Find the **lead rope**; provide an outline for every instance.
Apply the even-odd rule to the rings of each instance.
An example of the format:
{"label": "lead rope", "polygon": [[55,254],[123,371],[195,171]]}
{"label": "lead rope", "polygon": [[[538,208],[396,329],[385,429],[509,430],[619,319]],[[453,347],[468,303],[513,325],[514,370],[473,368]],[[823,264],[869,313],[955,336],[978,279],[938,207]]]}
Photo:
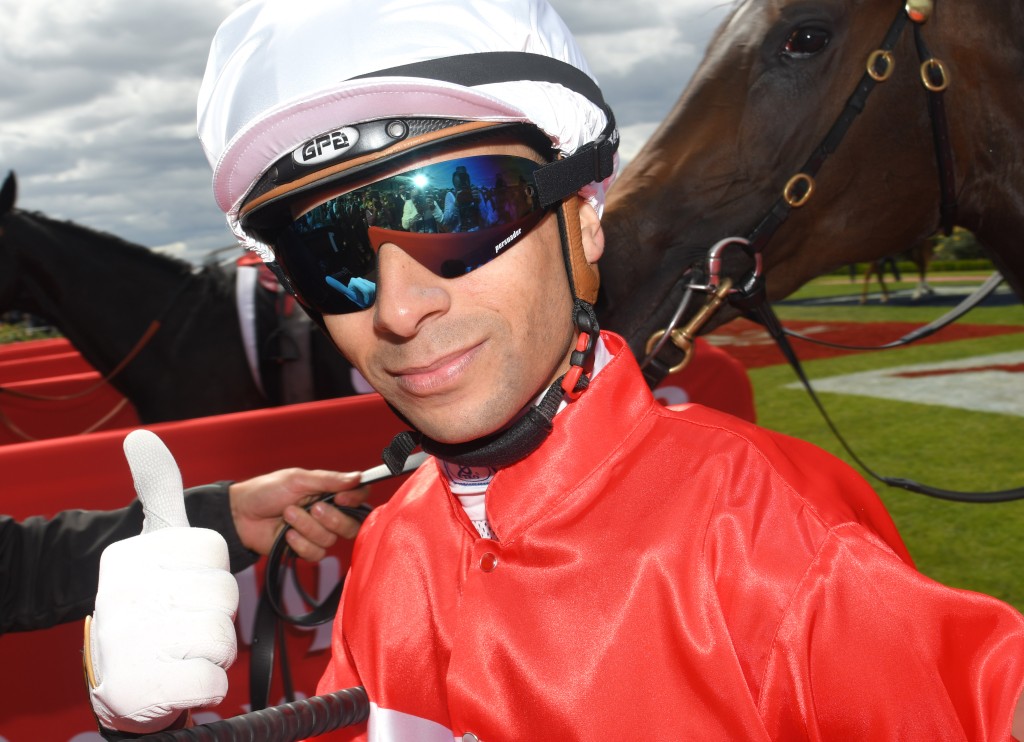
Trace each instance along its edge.
{"label": "lead rope", "polygon": [[[321,601],[314,599],[299,582],[295,568],[295,554],[284,537],[292,527],[286,524],[277,535],[267,558],[263,584],[256,612],[250,662],[250,703],[253,710],[265,709],[268,705],[276,644],[280,652],[282,677],[286,700],[295,701],[285,643],[284,624],[288,623],[303,627],[310,627],[329,622],[335,617],[343,589],[344,577],[340,580],[328,596]],[[426,454],[417,454],[410,457],[397,472],[384,465],[361,472],[359,486],[365,486],[399,474],[408,474],[420,466],[426,458]],[[303,506],[308,512],[317,502],[328,502],[361,525],[372,511],[372,507],[365,503],[358,506],[343,506],[332,501],[336,493],[323,493]],[[290,615],[283,605],[284,581],[289,572],[298,596],[310,610],[306,614]]]}
{"label": "lead rope", "polygon": [[989,503],[1002,502],[1024,499],[1024,487],[988,492],[971,492],[945,489],[931,486],[906,478],[890,477],[879,474],[866,464],[852,449],[833,422],[812,386],[802,366],[787,337],[787,333],[782,326],[768,301],[760,301],[748,309],[770,334],[789,363],[833,434],[850,457],[867,473],[874,478],[890,486],[899,488],[940,499],[970,503]]}
{"label": "lead rope", "polygon": [[[265,566],[264,582],[257,605],[251,648],[249,677],[250,695],[250,708],[254,711],[268,708],[273,672],[275,650],[279,654],[281,676],[286,701],[293,702],[295,698],[285,639],[285,624],[291,624],[302,627],[313,627],[333,620],[337,612],[344,584],[344,576],[325,599],[318,601],[308,594],[297,578],[295,568],[295,553],[288,545],[284,534],[291,528],[286,524],[276,537]],[[284,580],[289,573],[300,598],[310,610],[306,614],[291,615],[283,606]],[[372,509],[366,504],[354,507],[333,504],[334,493],[321,495],[303,507],[308,511],[317,502],[328,501],[342,512],[362,524]]]}
{"label": "lead rope", "polygon": [[[122,397],[114,406],[114,407],[95,422],[78,433],[72,434],[68,434],[73,436],[84,435],[94,432],[118,414],[130,401],[126,398]],[[41,440],[29,434],[11,420],[8,414],[0,408],[0,422],[12,433],[16,436],[27,442]]]}
{"label": "lead rope", "polygon": [[1004,279],[999,272],[995,272],[951,310],[932,322],[917,328],[897,339],[886,343],[868,346],[830,342],[782,327],[782,331],[788,336],[826,347],[843,350],[868,351],[890,349],[907,345],[929,336],[946,327],[974,308],[990,295],[1002,284]]}
{"label": "lead rope", "polygon": [[189,274],[178,286],[157,316],[153,319],[125,357],[107,374],[96,383],[79,392],[66,395],[36,395],[7,388],[0,386],[0,395],[5,394],[19,398],[37,401],[69,401],[89,395],[110,382],[124,370],[142,351],[161,328],[163,318],[167,316],[186,286],[192,281],[193,275]]}

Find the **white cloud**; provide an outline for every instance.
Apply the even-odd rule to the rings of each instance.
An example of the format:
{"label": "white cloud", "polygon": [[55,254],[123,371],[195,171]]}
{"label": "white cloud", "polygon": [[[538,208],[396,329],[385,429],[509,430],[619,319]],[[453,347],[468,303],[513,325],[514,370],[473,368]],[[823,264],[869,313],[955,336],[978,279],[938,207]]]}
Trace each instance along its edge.
{"label": "white cloud", "polygon": [[620,143],[618,152],[622,166],[629,162],[639,152],[658,126],[658,122],[642,122],[642,123],[620,126]]}
{"label": "white cloud", "polygon": [[[190,257],[231,243],[232,239],[212,198],[209,169],[195,135],[195,101],[213,32],[241,0],[91,0],[82,4],[51,0],[0,0],[0,122],[0,175],[13,168],[19,179],[19,206],[77,222],[149,246],[183,243]],[[579,38],[617,116],[623,135],[621,158],[628,162],[680,94],[725,6],[718,0],[590,0],[553,0],[556,7]]]}
{"label": "white cloud", "polygon": [[19,180],[19,206],[73,220],[147,246],[179,240],[212,247],[231,239],[210,195],[208,168],[195,137],[195,101],[211,37],[219,22],[240,3],[235,0],[175,0],[174,4],[147,0],[94,0],[80,4],[43,0],[0,0],[0,26],[4,31],[0,63],[0,168],[16,170]]}

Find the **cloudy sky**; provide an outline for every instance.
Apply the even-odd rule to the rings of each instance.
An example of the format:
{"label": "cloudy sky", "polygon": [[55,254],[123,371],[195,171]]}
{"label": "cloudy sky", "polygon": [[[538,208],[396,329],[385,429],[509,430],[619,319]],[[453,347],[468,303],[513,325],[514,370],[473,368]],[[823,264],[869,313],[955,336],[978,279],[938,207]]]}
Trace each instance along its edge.
{"label": "cloudy sky", "polygon": [[[233,239],[212,199],[209,169],[195,135],[195,101],[212,35],[221,20],[242,2],[236,0],[39,0],[0,0],[0,177],[14,169],[19,184],[18,206],[109,232],[149,247],[169,247],[196,263],[212,250],[232,244]],[[728,0],[551,0],[580,41],[624,134],[620,152],[627,161],[664,117],[690,77],[714,28],[725,15]]]}

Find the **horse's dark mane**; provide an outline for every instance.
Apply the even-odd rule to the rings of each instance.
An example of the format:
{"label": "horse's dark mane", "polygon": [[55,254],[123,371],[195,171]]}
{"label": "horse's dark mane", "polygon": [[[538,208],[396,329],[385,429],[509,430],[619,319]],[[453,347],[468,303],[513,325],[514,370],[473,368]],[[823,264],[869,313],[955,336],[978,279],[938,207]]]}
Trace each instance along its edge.
{"label": "horse's dark mane", "polygon": [[69,220],[56,218],[35,210],[15,209],[10,216],[33,222],[46,229],[66,232],[77,240],[100,242],[112,247],[129,251],[138,259],[159,266],[168,273],[184,276],[194,275],[198,280],[195,285],[200,286],[202,295],[211,296],[216,295],[229,296],[234,293],[235,267],[216,264],[207,264],[198,268],[186,260],[157,252],[151,248],[127,240],[117,235]]}
{"label": "horse's dark mane", "polygon": [[144,259],[175,266],[179,272],[192,272],[193,268],[189,262],[173,256],[158,253],[151,248],[130,241],[108,232],[83,225],[73,221],[55,218],[38,211],[31,210],[17,209],[14,213],[51,227],[59,228],[73,232],[81,238],[96,240],[114,244],[125,249],[138,251],[138,255]]}
{"label": "horse's dark mane", "polygon": [[219,264],[208,264],[203,266],[199,269],[198,274],[204,277],[208,290],[233,294],[235,275],[234,264],[230,269]]}

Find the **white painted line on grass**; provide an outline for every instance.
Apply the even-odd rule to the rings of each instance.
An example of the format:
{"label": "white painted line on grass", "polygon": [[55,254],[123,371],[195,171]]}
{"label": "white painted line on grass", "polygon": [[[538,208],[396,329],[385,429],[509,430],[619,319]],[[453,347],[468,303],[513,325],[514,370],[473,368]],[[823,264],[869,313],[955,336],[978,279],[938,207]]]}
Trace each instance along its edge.
{"label": "white painted line on grass", "polygon": [[[943,362],[902,366],[810,380],[815,391],[864,396],[1024,417],[1024,351],[1015,351]],[[786,389],[803,389],[802,384],[795,382],[786,385]]]}

